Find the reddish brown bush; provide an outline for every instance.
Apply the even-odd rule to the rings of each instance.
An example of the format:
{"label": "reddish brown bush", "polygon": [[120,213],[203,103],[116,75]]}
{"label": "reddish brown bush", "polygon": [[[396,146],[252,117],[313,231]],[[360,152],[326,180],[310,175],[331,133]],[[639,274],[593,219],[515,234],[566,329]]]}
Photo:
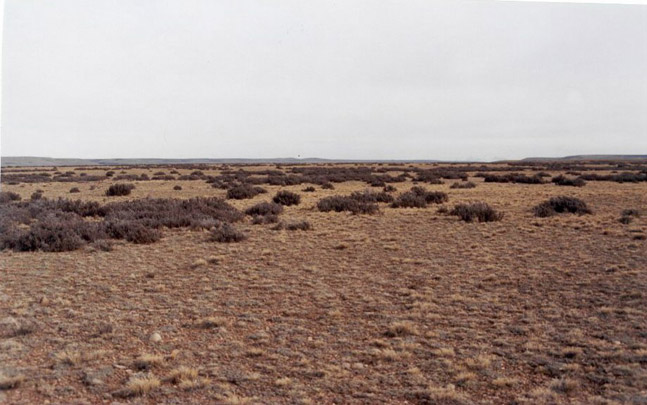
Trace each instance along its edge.
{"label": "reddish brown bush", "polygon": [[272,202],[263,202],[255,205],[245,210],[245,215],[256,216],[263,216],[271,214],[276,215],[283,213],[283,206],[279,204]]}
{"label": "reddish brown bush", "polygon": [[246,238],[245,234],[239,231],[231,225],[227,223],[221,223],[213,229],[210,236],[210,240],[213,241],[223,243],[228,243],[239,242],[245,240]]}
{"label": "reddish brown bush", "polygon": [[125,196],[130,194],[133,189],[136,187],[132,184],[120,183],[116,183],[118,184],[111,185],[106,192],[106,196]]}
{"label": "reddish brown bush", "polygon": [[592,212],[587,206],[585,202],[577,198],[565,196],[557,196],[559,197],[554,197],[549,200],[537,205],[533,209],[535,216],[540,217],[549,217],[561,213],[591,214]]}
{"label": "reddish brown bush", "polygon": [[317,205],[318,210],[322,212],[328,212],[332,211],[339,212],[347,211],[356,214],[372,214],[377,213],[379,209],[377,204],[359,201],[348,196],[330,196],[332,197],[327,197],[320,200]]}
{"label": "reddish brown bush", "polygon": [[247,184],[237,186],[230,188],[227,192],[227,199],[249,199],[254,197],[259,194],[268,192],[266,190],[260,187],[254,186]]}
{"label": "reddish brown bush", "polygon": [[300,203],[301,199],[300,195],[286,190],[283,190],[278,192],[273,198],[273,202],[286,206],[297,205]]}
{"label": "reddish brown bush", "polygon": [[456,205],[449,215],[456,215],[462,220],[468,222],[473,222],[475,219],[479,222],[487,222],[500,221],[503,217],[503,213],[498,212],[484,202],[476,202],[478,203],[464,204],[460,204]]}
{"label": "reddish brown bush", "polygon": [[450,187],[452,189],[468,189],[475,188],[476,186],[476,184],[472,182],[468,181],[464,182],[457,182],[453,183]]}
{"label": "reddish brown bush", "polygon": [[4,192],[0,192],[0,203],[6,203],[14,201],[18,201],[22,199],[21,198],[20,195],[14,192],[6,192],[2,191]]}

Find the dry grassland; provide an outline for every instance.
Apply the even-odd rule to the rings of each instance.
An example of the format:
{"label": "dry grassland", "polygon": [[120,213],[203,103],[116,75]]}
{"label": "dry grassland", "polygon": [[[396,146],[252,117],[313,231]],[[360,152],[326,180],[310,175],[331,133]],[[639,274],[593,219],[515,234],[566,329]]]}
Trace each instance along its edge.
{"label": "dry grassland", "polygon": [[[578,403],[595,404],[645,403],[647,396],[647,182],[629,183],[590,181],[583,187],[564,187],[550,184],[485,183],[472,172],[468,173],[476,188],[450,188],[454,180],[443,180],[444,184],[397,182],[395,196],[415,185],[447,193],[449,201],[420,208],[394,208],[379,202],[379,212],[372,215],[317,211],[316,204],[324,197],[344,195],[371,188],[362,181],[335,182],[334,189],[322,189],[317,183],[286,186],[259,184],[268,192],[228,203],[242,211],[287,189],[300,195],[301,203],[284,207],[278,219],[286,223],[309,222],[310,230],[273,229],[276,224],[253,224],[249,216],[233,225],[247,237],[238,243],[213,243],[208,229],[163,229],[160,241],[145,245],[112,239],[109,252],[93,244],[66,252],[0,252],[0,402],[13,404],[50,403],[215,403],[232,404],[325,403],[498,404]],[[129,196],[106,197],[107,187],[120,181],[108,178],[92,182],[3,183],[3,191],[18,193],[25,202],[39,188],[46,199],[67,198],[104,203],[148,198],[225,197],[227,191],[198,180],[131,181],[136,187]],[[532,207],[558,194],[582,199],[594,213],[587,215],[562,214],[544,218],[534,217]],[[496,222],[465,222],[444,213],[460,203],[485,202],[505,216]],[[618,221],[624,209],[643,210],[629,224]],[[154,173],[162,168],[124,168],[126,174]],[[276,170],[275,166],[243,166],[243,170]],[[204,174],[219,174],[219,168],[203,167]],[[100,177],[107,169],[81,170]],[[177,167],[181,175],[194,170]],[[564,172],[548,170],[551,177]],[[301,191],[311,185],[315,192]]]}

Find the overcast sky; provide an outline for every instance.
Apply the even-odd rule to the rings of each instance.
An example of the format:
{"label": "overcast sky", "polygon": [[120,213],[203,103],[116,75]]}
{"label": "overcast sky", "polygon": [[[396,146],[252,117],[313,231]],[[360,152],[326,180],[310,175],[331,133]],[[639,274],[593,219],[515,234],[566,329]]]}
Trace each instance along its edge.
{"label": "overcast sky", "polygon": [[647,5],[432,1],[319,1],[105,0],[5,0],[2,73],[2,155],[98,158],[124,157],[219,158],[322,157],[326,158],[482,160],[595,153],[647,154]]}

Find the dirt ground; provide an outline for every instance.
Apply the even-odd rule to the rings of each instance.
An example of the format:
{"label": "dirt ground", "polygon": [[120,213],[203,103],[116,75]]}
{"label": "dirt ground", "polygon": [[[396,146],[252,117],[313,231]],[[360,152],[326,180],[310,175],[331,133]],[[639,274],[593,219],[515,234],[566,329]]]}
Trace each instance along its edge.
{"label": "dirt ground", "polygon": [[[0,403],[17,404],[48,403],[284,404],[383,403],[440,404],[562,403],[603,404],[647,402],[647,196],[647,183],[591,181],[582,188],[540,184],[484,183],[481,178],[469,178],[478,185],[472,189],[449,189],[452,181],[423,187],[448,193],[450,202],[425,208],[390,208],[382,203],[376,216],[318,211],[314,206],[322,198],[368,188],[364,182],[337,183],[334,190],[301,191],[305,186],[264,186],[269,192],[247,200],[227,200],[239,210],[270,199],[278,189],[299,192],[303,202],[286,208],[281,219],[310,221],[311,231],[272,230],[270,225],[236,224],[249,237],[241,243],[210,243],[207,231],[165,230],[162,240],[147,246],[118,241],[111,252],[88,247],[67,253],[0,251]],[[78,198],[103,202],[150,197],[181,198],[226,195],[203,181],[135,181],[136,189],[128,197],[105,197],[105,189],[115,181],[72,183],[59,182],[3,185],[3,190],[17,192],[26,200],[38,188],[46,198]],[[500,222],[468,223],[438,212],[439,207],[480,200],[505,213]],[[557,194],[582,198],[594,212],[590,215],[563,214],[548,218],[534,218],[531,207]],[[643,215],[627,225],[618,221],[622,209],[643,209]],[[401,192],[415,185],[410,181],[393,185]],[[128,173],[150,173],[156,170],[133,168]],[[68,193],[76,185],[82,192]]]}

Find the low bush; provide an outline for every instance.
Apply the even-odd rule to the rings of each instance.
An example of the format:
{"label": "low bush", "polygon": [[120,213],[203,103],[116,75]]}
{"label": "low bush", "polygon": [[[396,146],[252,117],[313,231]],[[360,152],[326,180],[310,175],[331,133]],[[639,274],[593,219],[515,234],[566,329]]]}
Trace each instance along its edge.
{"label": "low bush", "polygon": [[261,202],[245,210],[245,215],[256,216],[277,215],[283,213],[283,205],[272,202]]}
{"label": "low bush", "polygon": [[468,222],[473,222],[475,219],[479,222],[488,222],[499,221],[503,218],[503,214],[495,210],[485,202],[475,202],[477,203],[463,204],[457,204],[451,212],[450,210],[450,215],[458,216],[462,220]]}
{"label": "low bush", "polygon": [[298,194],[285,190],[283,190],[278,192],[273,198],[273,201],[278,204],[286,206],[297,205],[301,202],[301,198]]}
{"label": "low bush", "polygon": [[321,184],[321,187],[322,189],[331,190],[335,189],[334,185],[332,183],[328,182],[325,182]]}
{"label": "low bush", "polygon": [[532,209],[536,217],[549,217],[561,213],[591,214],[592,212],[587,206],[585,202],[577,198],[564,196],[557,196],[559,197],[554,197],[537,205]]}
{"label": "low bush", "polygon": [[32,193],[30,198],[32,201],[39,200],[43,197],[43,193],[39,191],[35,191],[37,192]]}
{"label": "low bush", "polygon": [[276,223],[280,220],[279,219],[278,215],[274,214],[269,214],[265,215],[254,215],[252,218],[252,224],[256,225],[265,224],[271,224]]}
{"label": "low bush", "polygon": [[[87,243],[91,243],[101,239],[124,239],[133,243],[151,243],[160,239],[162,227],[174,228],[181,227],[196,229],[207,229],[225,222],[236,222],[244,215],[223,200],[215,198],[194,198],[189,200],[171,199],[146,199],[111,203],[104,205],[94,202],[73,201],[65,199],[49,200],[44,199],[6,204],[0,212],[0,249],[12,249],[18,251],[29,251],[38,250],[52,252],[75,250]],[[83,217],[96,217],[94,221],[85,221]]]}
{"label": "low bush", "polygon": [[379,211],[378,204],[359,201],[348,196],[332,196],[321,199],[317,204],[317,209],[322,212],[328,212],[332,211],[337,212],[341,212],[346,211],[355,214],[373,214]]}
{"label": "low bush", "polygon": [[427,207],[427,203],[424,196],[409,191],[399,195],[393,202],[391,205],[392,208],[423,208]]}
{"label": "low bush", "polygon": [[18,201],[22,199],[21,198],[20,195],[14,192],[0,192],[0,203],[6,203],[14,201]]}
{"label": "low bush", "polygon": [[239,200],[252,198],[259,194],[268,192],[262,188],[257,186],[253,186],[249,184],[242,184],[244,185],[235,186],[231,188],[227,191],[227,199],[237,199]]}
{"label": "low bush", "polygon": [[541,176],[536,174],[532,176],[528,176],[524,174],[514,173],[507,173],[509,174],[499,175],[489,174],[485,175],[484,180],[485,182],[508,183],[535,184],[543,184],[545,183]]}
{"label": "low bush", "polygon": [[621,216],[619,220],[622,224],[628,224],[632,222],[633,222],[634,218],[636,218],[640,217],[640,211],[635,209],[626,209],[622,211]]}
{"label": "low bush", "polygon": [[32,251],[59,252],[75,250],[87,243],[106,236],[100,224],[85,222],[73,213],[58,213],[49,213],[36,222],[32,223],[28,230],[13,228],[2,236],[0,243],[0,248],[6,248],[18,251]]}
{"label": "low bush", "polygon": [[398,190],[393,186],[391,185],[386,185],[383,189],[383,191],[388,193],[389,192],[394,192]]}
{"label": "low bush", "polygon": [[306,192],[315,192],[316,190],[313,186],[309,186],[305,188],[301,191]]}
{"label": "low bush", "polygon": [[475,188],[476,186],[476,184],[472,182],[468,181],[466,182],[457,182],[453,183],[450,187],[452,189],[468,189]]}
{"label": "low bush", "polygon": [[77,187],[72,187],[74,188],[71,188],[69,192],[72,193],[79,193],[80,191],[81,190]]}
{"label": "low bush", "polygon": [[313,229],[312,228],[311,224],[307,221],[305,220],[301,220],[303,221],[291,222],[287,222],[289,223],[282,222],[280,223],[276,226],[271,229],[276,230],[280,230],[284,229],[290,231],[301,230],[305,231]]}
{"label": "low bush", "polygon": [[231,243],[238,242],[242,241],[246,239],[246,235],[234,227],[230,224],[226,223],[222,223],[218,225],[211,231],[210,240],[215,242],[226,243]]}
{"label": "low bush", "polygon": [[153,228],[147,227],[140,222],[130,221],[117,221],[113,222],[108,222],[105,226],[105,230],[109,237],[116,239],[123,239],[136,244],[149,244],[158,241],[162,236],[160,230]]}
{"label": "low bush", "polygon": [[123,196],[130,195],[131,191],[136,187],[132,184],[122,183],[118,183],[110,186],[106,192],[106,196]]}
{"label": "low bush", "polygon": [[366,203],[375,203],[380,202],[385,203],[389,203],[394,201],[394,197],[386,192],[375,192],[368,190],[361,192],[357,191],[352,193],[350,197],[358,201]]}
{"label": "low bush", "polygon": [[569,178],[563,175],[561,175],[554,177],[551,181],[555,184],[561,186],[567,186],[582,187],[586,185],[586,181],[581,178]]}
{"label": "low bush", "polygon": [[428,191],[422,187],[418,186],[414,186],[407,192],[400,194],[391,205],[392,208],[425,208],[430,203],[440,204],[448,201],[448,196],[446,193],[438,191]]}
{"label": "low bush", "polygon": [[175,185],[173,188],[173,190],[177,191],[181,191],[182,190],[182,186],[178,185]]}

